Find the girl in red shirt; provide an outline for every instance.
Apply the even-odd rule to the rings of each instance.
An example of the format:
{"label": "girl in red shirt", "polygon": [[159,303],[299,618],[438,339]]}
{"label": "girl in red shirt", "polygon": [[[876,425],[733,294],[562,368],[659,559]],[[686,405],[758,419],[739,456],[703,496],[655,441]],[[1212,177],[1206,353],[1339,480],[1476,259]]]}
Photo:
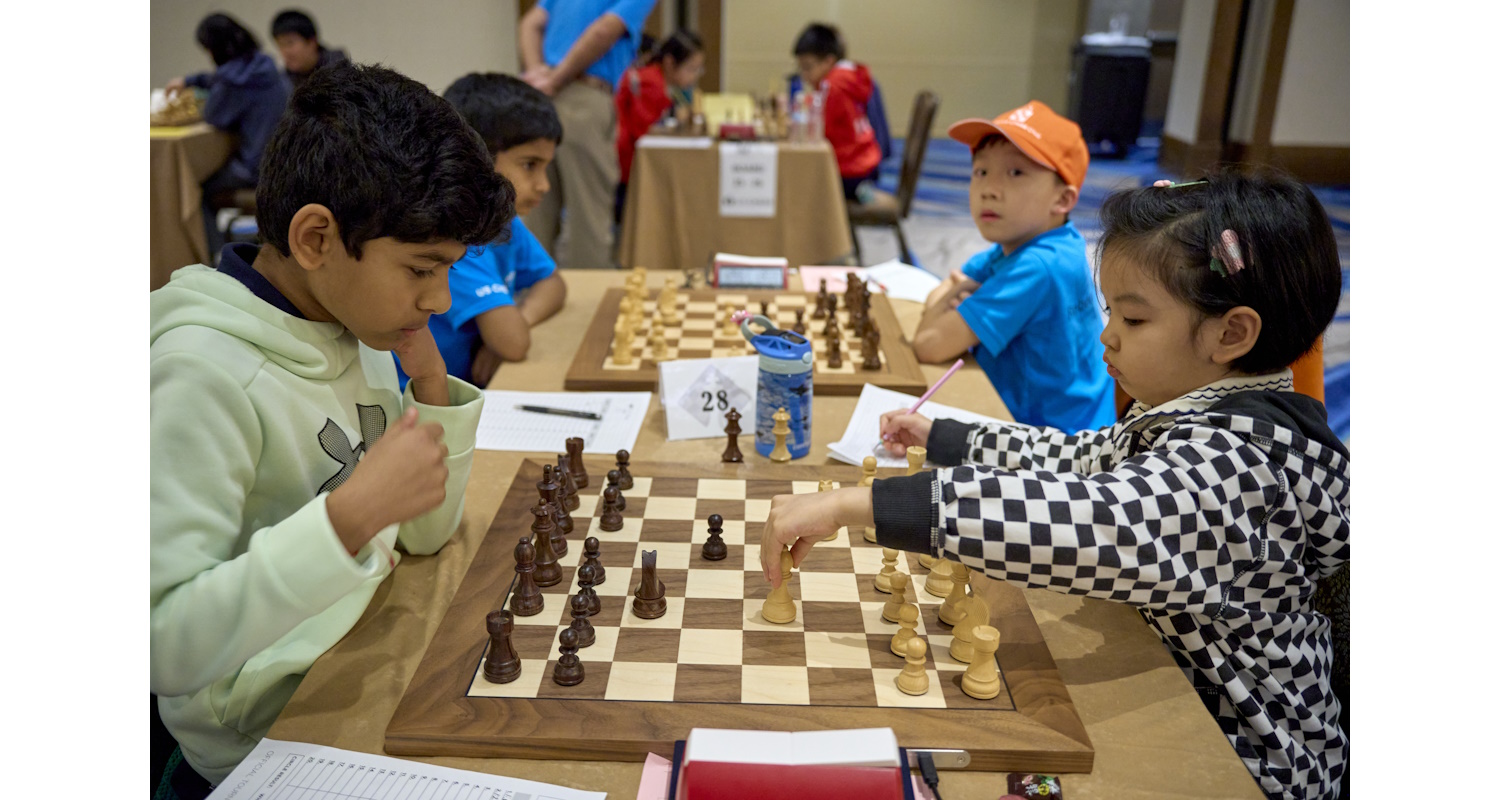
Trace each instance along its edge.
{"label": "girl in red shirt", "polygon": [[701,38],[687,29],[679,29],[655,46],[646,62],[627,70],[621,78],[614,97],[618,126],[616,146],[620,165],[621,189],[628,181],[637,140],[662,118],[663,113],[677,105],[690,105],[693,90],[704,71],[704,57]]}

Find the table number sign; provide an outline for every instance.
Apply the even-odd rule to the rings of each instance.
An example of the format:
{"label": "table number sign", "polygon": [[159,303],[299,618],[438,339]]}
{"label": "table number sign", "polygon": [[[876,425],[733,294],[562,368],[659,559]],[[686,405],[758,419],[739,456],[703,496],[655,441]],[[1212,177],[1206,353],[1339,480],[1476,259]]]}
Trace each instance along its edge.
{"label": "table number sign", "polygon": [[720,192],[719,211],[721,217],[750,217],[771,218],[776,216],[778,150],[774,143],[727,143],[721,143],[719,150],[720,170]]}
{"label": "table number sign", "polygon": [[732,358],[676,360],[660,363],[660,395],[667,418],[667,439],[671,441],[724,436],[725,414],[733,407],[746,419],[754,419],[759,356],[752,355]]}

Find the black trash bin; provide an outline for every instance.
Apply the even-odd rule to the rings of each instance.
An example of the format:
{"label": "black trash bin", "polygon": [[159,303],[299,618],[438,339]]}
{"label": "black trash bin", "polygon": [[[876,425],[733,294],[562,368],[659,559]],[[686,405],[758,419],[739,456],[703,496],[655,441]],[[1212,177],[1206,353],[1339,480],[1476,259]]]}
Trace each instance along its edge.
{"label": "black trash bin", "polygon": [[1149,44],[1092,44],[1080,42],[1073,47],[1073,64],[1070,80],[1069,117],[1078,123],[1092,156],[1124,157],[1140,135],[1150,75],[1151,55]]}

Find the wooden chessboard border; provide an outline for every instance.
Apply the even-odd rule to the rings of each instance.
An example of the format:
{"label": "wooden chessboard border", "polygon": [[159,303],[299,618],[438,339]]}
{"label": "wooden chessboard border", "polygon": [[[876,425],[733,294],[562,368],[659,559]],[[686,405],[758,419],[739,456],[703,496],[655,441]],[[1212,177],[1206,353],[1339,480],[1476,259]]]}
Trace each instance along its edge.
{"label": "wooden chessboard border", "polygon": [[[860,394],[864,385],[871,384],[896,391],[919,395],[926,391],[928,383],[887,297],[882,293],[870,297],[870,312],[881,334],[880,348],[885,367],[877,372],[858,369],[858,352],[845,353],[846,361],[852,360],[856,366],[852,373],[814,373],[814,395],[849,396]],[[605,292],[565,378],[564,389],[571,391],[657,391],[658,373],[654,363],[643,363],[639,369],[606,368],[605,361],[609,358],[620,301],[626,294],[625,288],[612,288]],[[806,294],[809,299],[807,308],[812,309],[814,295],[790,290],[745,290],[721,293],[748,297],[750,303],[771,302],[778,296]],[[691,301],[715,301],[721,292],[713,290],[679,290],[679,296]],[[817,335],[812,327],[823,323],[808,316],[809,336]],[[652,298],[659,289],[652,289]]]}
{"label": "wooden chessboard border", "polygon": [[[541,474],[543,463],[529,458],[521,464],[505,498],[403,696],[386,731],[385,750],[392,755],[637,761],[649,751],[670,758],[674,744],[696,726],[789,731],[892,726],[904,747],[965,748],[971,755],[970,769],[992,771],[1022,770],[1049,773],[1084,773],[1092,771],[1094,750],[1022,592],[1011,585],[995,585],[992,624],[1000,631],[1002,643],[997,656],[1015,710],[920,709],[468,697],[475,667],[486,645],[485,615],[494,608],[514,573],[514,541],[529,533],[530,515],[522,513],[536,499],[532,478]],[[636,475],[666,478],[725,478],[743,480],[858,480],[854,467],[714,465],[708,467],[641,463],[631,466]],[[591,476],[601,476],[614,464],[591,457],[584,460]],[[592,480],[588,492],[599,491]]]}

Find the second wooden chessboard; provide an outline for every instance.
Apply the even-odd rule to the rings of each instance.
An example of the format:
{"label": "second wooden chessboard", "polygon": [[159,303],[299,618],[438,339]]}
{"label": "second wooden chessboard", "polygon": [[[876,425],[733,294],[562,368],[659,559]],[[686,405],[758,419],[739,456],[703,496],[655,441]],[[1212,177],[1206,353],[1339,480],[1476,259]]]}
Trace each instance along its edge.
{"label": "second wooden chessboard", "polygon": [[[880,369],[866,370],[861,367],[861,340],[849,324],[848,310],[841,305],[837,312],[842,336],[842,363],[838,368],[829,366],[827,339],[822,335],[827,321],[813,318],[815,295],[786,291],[742,291],[686,290],[678,292],[678,323],[664,325],[668,359],[718,358],[755,353],[737,329],[726,334],[720,310],[725,301],[759,314],[761,302],[766,304],[768,315],[781,329],[792,330],[799,309],[814,350],[814,393],[832,396],[858,395],[866,383],[920,396],[928,384],[887,297],[878,293],[870,297],[870,315],[880,333]],[[614,332],[624,288],[606,291],[566,377],[564,387],[571,391],[650,391],[658,388],[658,373],[649,340],[651,318],[656,309],[656,289],[644,301],[643,318],[630,343],[631,352],[626,364],[613,363]]]}

